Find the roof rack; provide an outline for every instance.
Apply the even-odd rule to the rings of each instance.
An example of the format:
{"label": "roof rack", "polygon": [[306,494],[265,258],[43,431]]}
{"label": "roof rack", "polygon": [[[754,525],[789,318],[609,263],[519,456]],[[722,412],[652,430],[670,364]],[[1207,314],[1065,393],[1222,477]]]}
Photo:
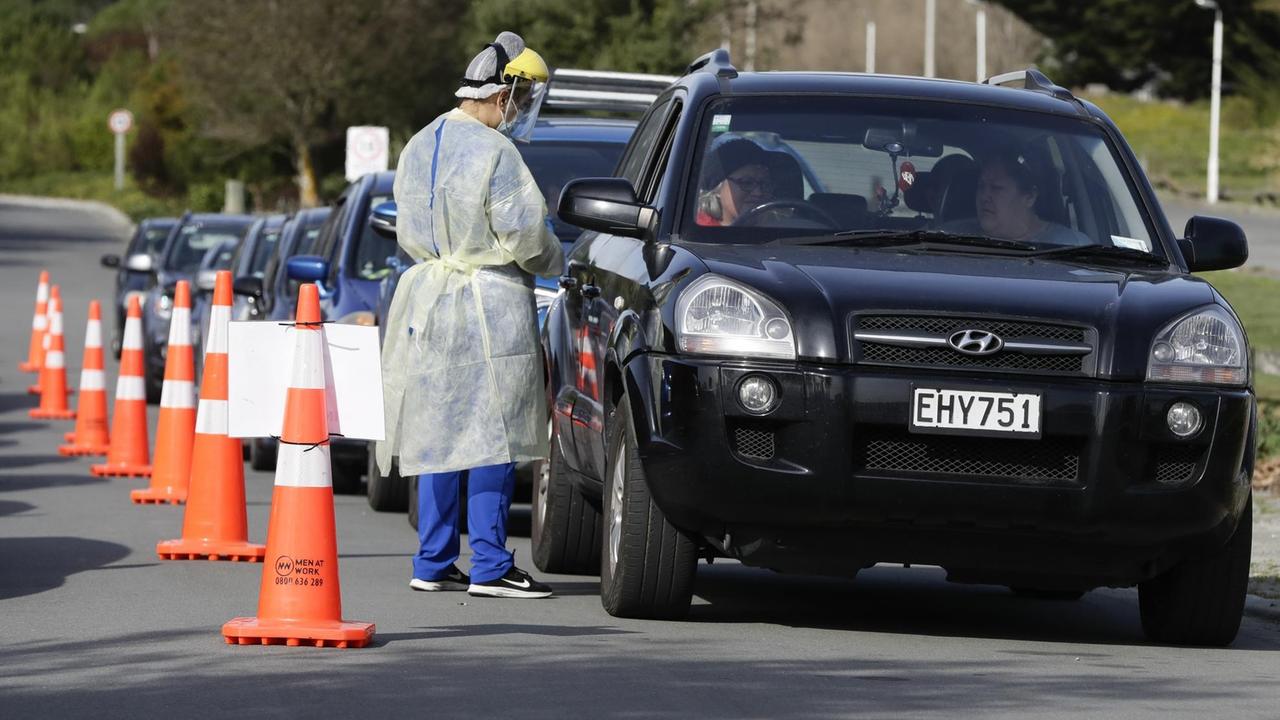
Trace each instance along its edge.
{"label": "roof rack", "polygon": [[718,82],[721,93],[729,93],[729,80],[738,77],[739,71],[733,66],[729,52],[723,48],[718,48],[695,59],[687,68],[686,74],[691,74],[697,72],[713,72]]}
{"label": "roof rack", "polygon": [[644,111],[664,89],[677,79],[673,76],[574,69],[554,69],[549,82],[545,107],[558,109],[591,110],[632,113]]}
{"label": "roof rack", "polygon": [[1055,84],[1041,72],[1034,68],[1023,69],[989,77],[982,83],[995,86],[1022,81],[1022,89],[1038,92],[1069,102],[1078,103],[1078,99],[1067,89]]}

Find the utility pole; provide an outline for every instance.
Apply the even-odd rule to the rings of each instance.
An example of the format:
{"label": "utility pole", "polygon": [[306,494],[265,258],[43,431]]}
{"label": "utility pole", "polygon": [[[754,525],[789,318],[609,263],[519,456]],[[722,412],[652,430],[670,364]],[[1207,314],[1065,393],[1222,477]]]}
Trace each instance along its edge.
{"label": "utility pole", "polygon": [[758,11],[759,4],[758,0],[747,0],[746,7],[745,32],[745,57],[744,70],[750,72],[755,71],[755,65],[757,45]]}
{"label": "utility pole", "polygon": [[982,82],[987,78],[986,48],[986,14],[984,5],[980,2],[977,6],[976,19],[976,82]]}
{"label": "utility pole", "polygon": [[873,20],[866,23],[866,29],[865,72],[869,74],[875,73],[876,45],[876,24]]}
{"label": "utility pole", "polygon": [[1215,13],[1213,35],[1209,150],[1207,172],[1206,201],[1210,204],[1216,204],[1219,199],[1219,142],[1220,120],[1221,70],[1223,47],[1223,17],[1221,8],[1217,0],[1195,0],[1196,5],[1204,9],[1212,9]]}
{"label": "utility pole", "polygon": [[924,64],[924,76],[931,78],[936,76],[935,66],[936,0],[926,0]]}

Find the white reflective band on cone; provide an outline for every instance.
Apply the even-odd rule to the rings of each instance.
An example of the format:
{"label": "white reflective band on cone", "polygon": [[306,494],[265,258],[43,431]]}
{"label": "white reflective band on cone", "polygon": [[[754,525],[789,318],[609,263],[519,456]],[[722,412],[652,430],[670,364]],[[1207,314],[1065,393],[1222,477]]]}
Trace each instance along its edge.
{"label": "white reflective band on cone", "polygon": [[211,309],[209,329],[209,336],[206,341],[204,350],[206,354],[213,353],[228,353],[227,337],[230,319],[230,307],[214,305]]}
{"label": "white reflective band on cone", "polygon": [[60,351],[51,351],[46,354],[44,363],[46,368],[53,369],[62,369],[64,366],[64,354]]}
{"label": "white reflective band on cone", "polygon": [[322,330],[308,329],[299,330],[293,329],[295,336],[295,358],[289,387],[300,389],[322,389],[326,388],[324,369],[324,340]]}
{"label": "white reflective band on cone", "polygon": [[86,331],[85,344],[86,348],[101,348],[102,344],[101,333],[101,325],[100,321],[94,320],[90,320],[87,325]]}
{"label": "white reflective band on cone", "polygon": [[105,390],[105,374],[103,370],[91,369],[85,369],[81,371],[80,386],[80,391],[101,391]]}
{"label": "white reflective band on cone", "polygon": [[120,375],[117,380],[115,400],[145,401],[145,387],[144,378],[137,376]]}
{"label": "white reflective band on cone", "polygon": [[183,380],[163,380],[160,407],[166,408],[187,409],[196,407],[195,400],[196,396],[194,382]]}
{"label": "white reflective band on cone", "polygon": [[198,406],[195,432],[202,434],[219,435],[228,435],[228,402],[224,400],[213,400],[200,398]]}
{"label": "white reflective band on cone", "polygon": [[47,302],[50,292],[48,283],[38,283],[37,298],[37,302]]}
{"label": "white reflective band on cone", "polygon": [[331,487],[331,470],[330,451],[328,445],[319,445],[308,450],[312,446],[281,443],[278,450],[275,487]]}
{"label": "white reflective band on cone", "polygon": [[51,324],[51,333],[54,335],[60,335],[63,333],[62,318],[61,312],[55,312],[52,317]]}
{"label": "white reflective band on cone", "polygon": [[44,331],[47,327],[47,319],[45,314],[41,313],[38,313],[33,316],[33,329]]}
{"label": "white reflective band on cone", "polygon": [[170,345],[191,345],[191,329],[190,310],[186,308],[174,308],[172,312],[168,343]]}
{"label": "white reflective band on cone", "polygon": [[122,349],[127,350],[143,350],[141,319],[131,318],[126,320],[123,340]]}

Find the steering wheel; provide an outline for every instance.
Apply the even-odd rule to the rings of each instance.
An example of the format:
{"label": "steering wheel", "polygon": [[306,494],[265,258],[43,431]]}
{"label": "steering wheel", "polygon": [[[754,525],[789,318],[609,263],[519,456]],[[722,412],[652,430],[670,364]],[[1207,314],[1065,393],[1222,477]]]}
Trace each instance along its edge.
{"label": "steering wheel", "polygon": [[788,208],[798,215],[822,224],[832,230],[838,230],[841,226],[828,213],[806,201],[794,199],[782,199],[764,203],[755,207],[738,217],[732,225],[737,226],[751,226],[754,220],[767,213]]}

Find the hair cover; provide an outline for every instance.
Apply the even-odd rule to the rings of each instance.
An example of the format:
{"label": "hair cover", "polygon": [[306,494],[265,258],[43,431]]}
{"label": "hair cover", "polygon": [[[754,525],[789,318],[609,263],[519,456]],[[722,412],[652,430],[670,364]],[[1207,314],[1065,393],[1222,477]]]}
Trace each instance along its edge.
{"label": "hair cover", "polygon": [[[505,52],[507,62],[519,55],[525,48],[525,43],[520,36],[512,32],[505,31],[498,34],[493,43],[482,50],[471,60],[464,75],[464,84],[454,93],[457,98],[484,99],[492,96],[504,87],[501,78],[501,72],[506,68],[498,66],[499,54],[492,45],[500,45]],[[474,83],[485,83],[478,86]]]}

